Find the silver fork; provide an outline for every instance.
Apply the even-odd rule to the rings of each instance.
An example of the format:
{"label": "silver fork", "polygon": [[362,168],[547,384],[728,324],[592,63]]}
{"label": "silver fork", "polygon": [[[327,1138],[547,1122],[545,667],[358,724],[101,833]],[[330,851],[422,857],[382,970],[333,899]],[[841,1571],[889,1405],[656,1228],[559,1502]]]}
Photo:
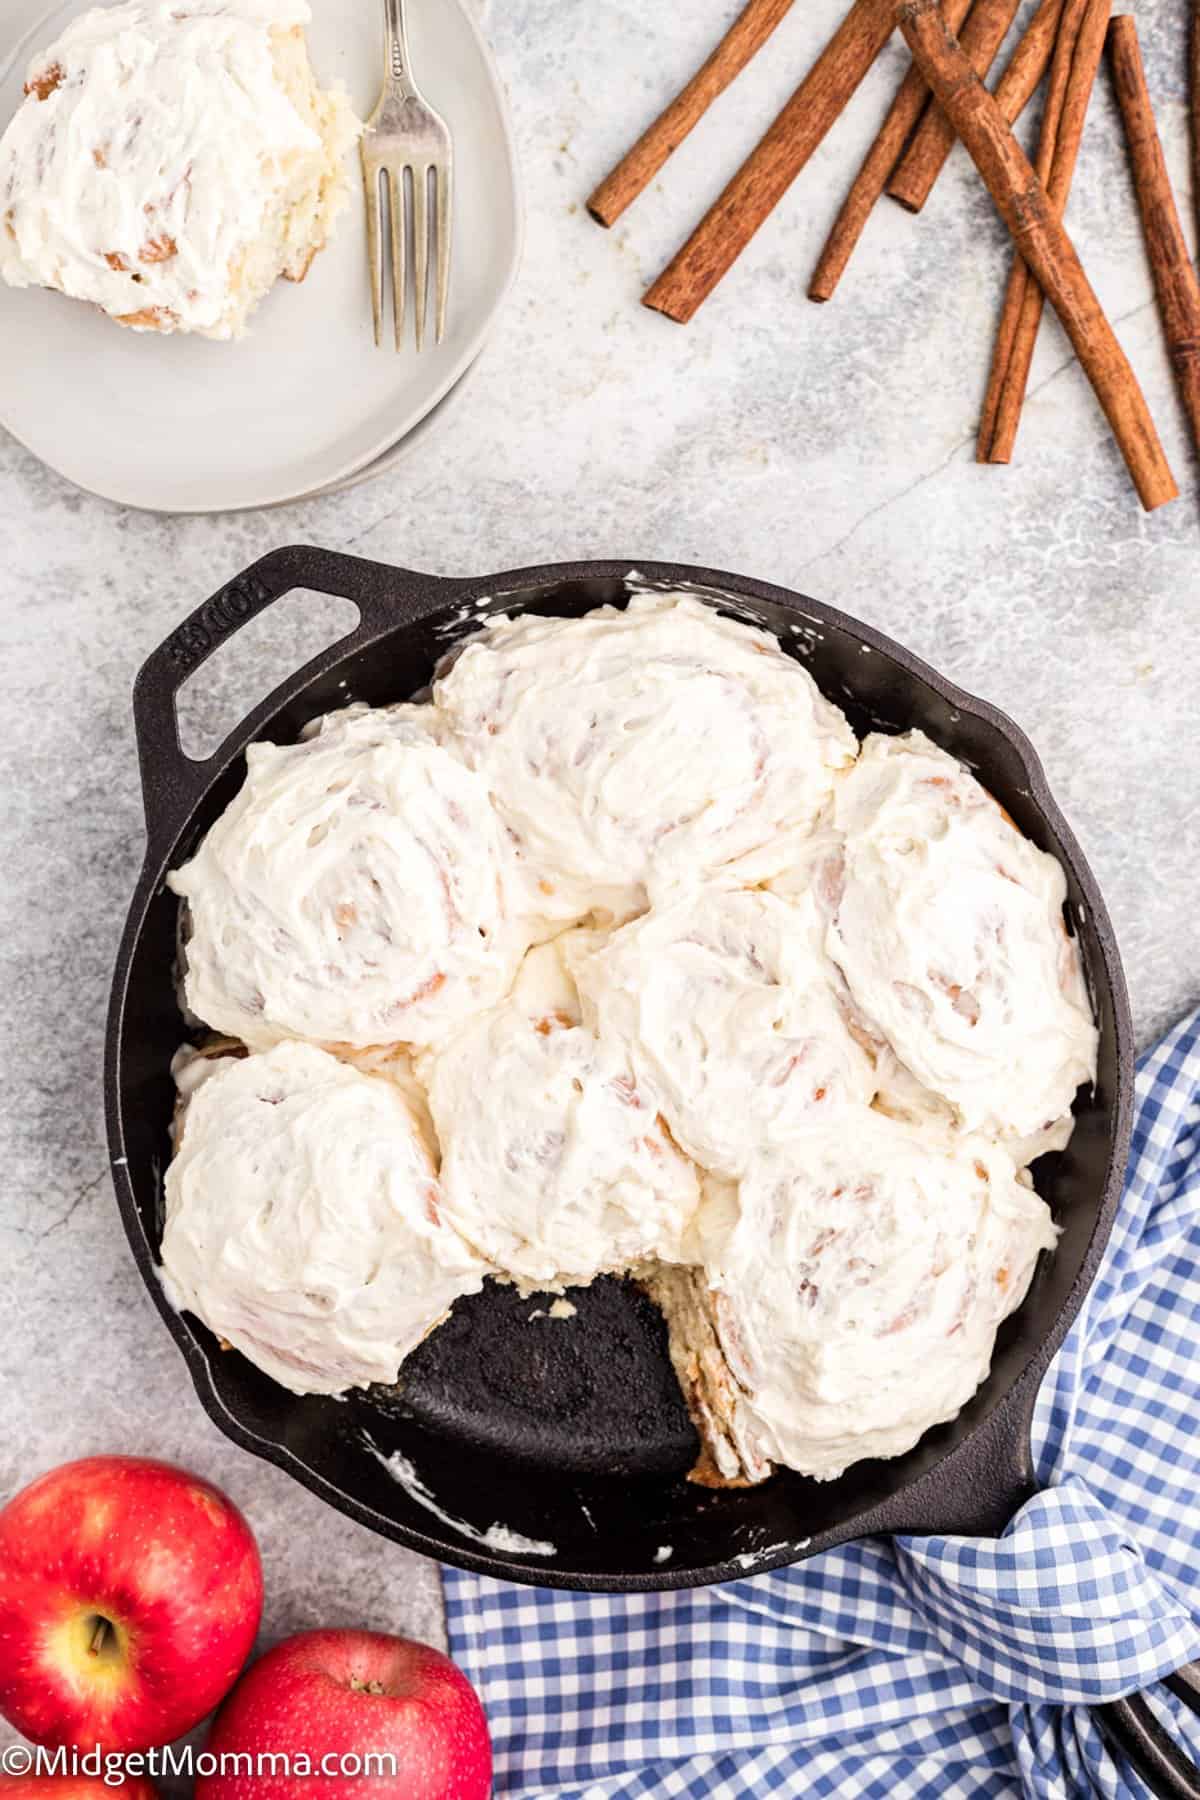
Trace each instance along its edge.
{"label": "silver fork", "polygon": [[[405,22],[405,0],[384,0],[386,69],[384,87],[360,144],[365,188],[372,307],[376,345],[381,345],[384,285],[380,180],[388,189],[395,348],[401,349],[405,316],[411,185],[411,230],[414,289],[415,344],[420,352],[425,331],[430,239],[435,260],[435,341],[440,343],[444,333],[450,273],[453,149],[447,124],[422,97],[412,76]],[[431,178],[434,192],[432,210],[428,204]]]}

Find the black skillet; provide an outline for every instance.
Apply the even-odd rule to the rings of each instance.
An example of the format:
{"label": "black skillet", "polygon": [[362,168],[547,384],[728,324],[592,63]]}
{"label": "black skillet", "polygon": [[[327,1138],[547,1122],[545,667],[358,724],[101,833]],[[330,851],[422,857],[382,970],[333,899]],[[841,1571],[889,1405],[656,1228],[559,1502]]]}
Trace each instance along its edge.
{"label": "black skillet", "polygon": [[[632,564],[563,565],[462,581],[432,578],[313,549],[289,548],[270,555],[208,599],[145,663],[133,690],[147,820],[148,849],[119,952],[109,1021],[106,1087],[112,1158],[122,1216],[139,1266],[215,1422],[235,1440],[284,1467],[352,1517],[423,1552],[500,1576],[580,1588],[665,1588],[711,1582],[783,1564],[850,1538],[880,1531],[997,1531],[1034,1489],[1027,1428],[1039,1381],[1095,1271],[1118,1200],[1128,1140],[1132,1074],[1131,1028],[1117,950],[1097,886],[1049,793],[1033,751],[1007,718],[957,690],[903,649],[819,603],[743,578],[705,570],[638,564],[639,584],[694,589],[777,633],[858,728],[921,729],[974,768],[1031,839],[1058,855],[1068,873],[1070,925],[1080,937],[1101,1030],[1099,1081],[1081,1101],[1070,1149],[1038,1168],[1039,1184],[1064,1232],[1024,1305],[1003,1330],[989,1381],[959,1417],[900,1459],[859,1464],[839,1480],[820,1484],[783,1471],[760,1489],[713,1493],[685,1481],[697,1445],[665,1356],[662,1322],[631,1285],[609,1280],[572,1295],[579,1316],[568,1324],[529,1318],[539,1307],[498,1286],[464,1303],[407,1363],[400,1383],[338,1399],[292,1397],[167,1302],[155,1270],[173,1093],[168,1064],[184,1033],[172,980],[177,904],[163,884],[241,785],[244,747],[257,737],[289,742],[311,718],[356,697],[379,704],[424,687],[437,661],[491,609],[576,613],[626,597]],[[287,680],[203,763],[182,753],[175,716],[175,691],[216,646],[275,599],[296,587],[345,596],[360,607],[358,628]],[[555,1547],[553,1556],[514,1557],[446,1526],[384,1467],[370,1445],[386,1456],[400,1449],[443,1511],[483,1534],[494,1522]]]}
{"label": "black skillet", "polygon": [[[436,578],[309,547],[276,550],[219,590],[151,655],[136,680],[133,704],[149,841],[117,959],[107,1036],[106,1101],[113,1173],[123,1222],[142,1275],[189,1368],[202,1404],[222,1431],[375,1531],[433,1557],[509,1579],[578,1590],[662,1589],[712,1583],[787,1564],[852,1538],[886,1532],[996,1534],[1035,1489],[1028,1430],[1039,1383],[1097,1269],[1120,1195],[1130,1129],[1134,1049],[1125,986],[1107,909],[1027,740],[1002,713],[964,693],[891,640],[820,603],[752,579],[692,567],[607,562],[555,565],[463,580]],[[569,1325],[535,1316],[546,1308],[497,1286],[457,1305],[450,1320],[408,1360],[399,1384],[336,1399],[291,1396],[166,1301],[156,1270],[173,1091],[167,1066],[183,1034],[172,978],[177,910],[163,877],[186,858],[241,784],[243,749],[258,737],[291,742],[310,718],[355,699],[382,704],[418,692],[448,649],[492,610],[579,614],[604,602],[623,604],[631,585],[687,589],[775,633],[860,730],[918,728],[974,768],[1031,840],[1058,856],[1068,875],[1068,926],[1079,936],[1100,1029],[1098,1082],[1080,1100],[1069,1150],[1039,1163],[1036,1181],[1063,1231],[1019,1312],[1002,1328],[989,1380],[953,1423],[933,1430],[905,1457],[858,1464],[836,1481],[819,1484],[784,1470],[756,1489],[713,1493],[685,1481],[697,1445],[666,1357],[662,1320],[631,1284],[605,1279],[570,1296],[579,1312]],[[287,679],[203,762],[181,749],[174,702],[179,687],[219,644],[280,596],[297,588],[346,597],[360,608],[357,628]],[[422,1487],[399,1481],[383,1460],[400,1451]],[[515,1554],[497,1524],[551,1552]],[[1139,1724],[1126,1710],[1123,1739]]]}

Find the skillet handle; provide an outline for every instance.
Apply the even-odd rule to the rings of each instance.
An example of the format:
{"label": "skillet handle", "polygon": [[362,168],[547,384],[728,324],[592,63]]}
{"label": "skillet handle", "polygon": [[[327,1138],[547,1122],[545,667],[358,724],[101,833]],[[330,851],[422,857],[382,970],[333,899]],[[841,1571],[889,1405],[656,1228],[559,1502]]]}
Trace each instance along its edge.
{"label": "skillet handle", "polygon": [[[1092,1709],[1109,1749],[1123,1754],[1158,1800],[1200,1800],[1200,1771],[1151,1709],[1144,1694],[1136,1693]],[[1200,1717],[1200,1664],[1192,1663],[1164,1678],[1164,1684],[1195,1713]]]}
{"label": "skillet handle", "polygon": [[[230,759],[226,743],[203,761],[189,757],[181,747],[175,701],[180,687],[224,641],[297,586],[350,600],[360,609],[358,625],[293,676],[296,683],[372,642],[414,612],[415,602],[452,594],[461,583],[317,548],[293,545],[270,552],[207,599],[146,659],[135,680],[132,703],[149,847],[173,840],[215,775]],[[244,726],[233,735],[242,738]]]}

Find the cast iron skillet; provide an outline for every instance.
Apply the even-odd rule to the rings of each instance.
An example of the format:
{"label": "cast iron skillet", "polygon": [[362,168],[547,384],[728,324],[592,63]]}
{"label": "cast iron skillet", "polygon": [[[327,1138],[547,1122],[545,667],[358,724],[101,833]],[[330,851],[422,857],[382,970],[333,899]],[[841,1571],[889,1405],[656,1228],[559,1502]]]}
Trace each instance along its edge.
{"label": "cast iron skillet", "polygon": [[[286,548],[269,555],[206,601],[144,664],[134,688],[134,712],[147,819],[147,852],[119,951],[108,1026],[106,1094],[111,1156],[122,1219],[145,1282],[186,1359],[202,1403],[228,1437],[282,1467],[349,1517],[426,1554],[501,1577],[566,1588],[624,1590],[697,1586],[783,1565],[854,1537],[889,1531],[997,1533],[1034,1490],[1028,1427],[1039,1383],[1095,1272],[1118,1201],[1130,1130],[1132,1040],[1125,986],[1108,916],[1092,875],[1049,792],[1035,753],[1012,723],[876,632],[819,603],[742,576],[659,564],[596,563],[549,566],[467,580],[439,579],[310,548]],[[428,682],[436,662],[490,610],[581,613],[603,602],[623,603],[630,584],[687,589],[777,633],[860,730],[919,728],[974,768],[1031,839],[1059,857],[1068,875],[1068,922],[1080,939],[1101,1032],[1096,1089],[1081,1097],[1071,1146],[1035,1171],[1063,1232],[1056,1254],[1043,1260],[1026,1303],[1002,1330],[990,1378],[960,1416],[896,1460],[860,1463],[838,1480],[819,1484],[784,1470],[758,1489],[712,1493],[685,1481],[697,1445],[666,1359],[661,1319],[631,1285],[608,1279],[573,1294],[579,1316],[565,1323],[501,1286],[465,1301],[409,1361],[398,1384],[337,1399],[291,1396],[166,1301],[156,1271],[173,1090],[167,1067],[183,1033],[172,977],[177,903],[164,887],[165,873],[185,859],[240,785],[244,747],[258,737],[291,742],[308,720],[355,697],[377,703],[408,697]],[[348,597],[361,609],[357,629],[282,683],[205,762],[189,761],[180,748],[174,698],[183,681],[231,632],[293,587]],[[399,1451],[434,1506],[384,1464]],[[542,1555],[516,1547],[495,1525],[542,1545]]]}

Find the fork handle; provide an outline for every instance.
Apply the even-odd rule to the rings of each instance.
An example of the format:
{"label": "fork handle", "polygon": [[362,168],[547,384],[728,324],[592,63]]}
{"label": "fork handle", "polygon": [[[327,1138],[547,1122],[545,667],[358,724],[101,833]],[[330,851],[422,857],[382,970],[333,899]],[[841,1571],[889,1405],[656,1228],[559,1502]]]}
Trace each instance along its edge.
{"label": "fork handle", "polygon": [[407,95],[412,92],[411,66],[407,38],[405,0],[384,0],[385,26],[385,48],[388,86]]}

